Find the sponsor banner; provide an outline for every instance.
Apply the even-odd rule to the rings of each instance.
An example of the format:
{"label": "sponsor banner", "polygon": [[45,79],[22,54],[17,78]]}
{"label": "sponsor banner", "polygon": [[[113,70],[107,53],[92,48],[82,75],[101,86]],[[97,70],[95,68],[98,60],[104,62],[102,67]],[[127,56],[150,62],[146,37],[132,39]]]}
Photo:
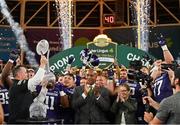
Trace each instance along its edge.
{"label": "sponsor banner", "polygon": [[[85,46],[77,46],[58,53],[52,57],[50,59],[50,70],[54,72],[54,73],[58,73],[62,74],[65,73],[65,69],[67,65],[68,59],[68,57],[73,56],[74,56],[75,60],[72,65],[73,66],[80,67],[82,66],[82,62],[80,60],[80,54],[81,50],[82,50],[87,47]],[[147,55],[147,53],[143,51],[136,48],[130,47],[124,45],[121,45],[117,46],[117,57],[116,57],[119,64],[119,65],[122,64],[127,67],[129,66],[129,62],[131,61],[144,59],[143,58],[143,56]],[[103,61],[99,63],[104,63],[105,61],[109,62],[112,61],[113,58],[105,57],[101,58],[101,57],[99,58]],[[151,58],[155,58],[154,57],[148,54]],[[99,49],[97,50],[104,50],[104,48]],[[112,56],[115,57],[115,55]],[[96,54],[95,52],[94,54]]]}
{"label": "sponsor banner", "polygon": [[11,28],[8,28],[0,27],[0,60],[7,61],[9,58],[9,54],[13,49],[17,49],[17,41],[15,36]]}

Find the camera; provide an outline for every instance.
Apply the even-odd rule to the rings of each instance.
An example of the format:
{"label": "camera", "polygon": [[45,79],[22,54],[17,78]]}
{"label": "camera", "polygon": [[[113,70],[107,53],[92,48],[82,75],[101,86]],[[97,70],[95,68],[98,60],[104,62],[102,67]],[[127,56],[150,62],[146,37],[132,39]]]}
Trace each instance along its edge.
{"label": "camera", "polygon": [[168,68],[172,69],[173,71],[178,67],[178,63],[176,61],[172,61],[172,63],[170,64],[161,64],[161,68],[167,70],[168,70]]}
{"label": "camera", "polygon": [[[148,96],[148,92],[147,88],[149,88],[151,86],[153,79],[150,75],[143,72],[141,70],[143,67],[142,62],[139,60],[135,60],[137,61],[131,61],[130,64],[130,70],[128,70],[128,80],[133,81],[137,81],[133,83],[138,84],[140,84],[141,88],[138,90],[141,94],[142,97]],[[148,113],[150,110],[150,106],[148,101],[147,99],[146,104],[144,104],[145,108],[145,109]]]}
{"label": "camera", "polygon": [[128,74],[128,79],[131,80],[137,81],[138,82],[142,82],[142,84],[146,84],[151,83],[153,79],[152,78],[151,76],[142,72],[141,69],[143,66],[142,67],[142,62],[140,60],[136,60],[134,61],[130,61],[130,67],[129,65],[130,69],[129,71],[128,69],[128,73],[127,76]]}
{"label": "camera", "polygon": [[151,76],[146,74],[139,70],[128,70],[128,74],[126,75],[128,75],[128,79],[131,80],[135,80],[133,81],[141,82],[144,86],[144,84],[148,84],[149,87],[149,85],[153,80]]}

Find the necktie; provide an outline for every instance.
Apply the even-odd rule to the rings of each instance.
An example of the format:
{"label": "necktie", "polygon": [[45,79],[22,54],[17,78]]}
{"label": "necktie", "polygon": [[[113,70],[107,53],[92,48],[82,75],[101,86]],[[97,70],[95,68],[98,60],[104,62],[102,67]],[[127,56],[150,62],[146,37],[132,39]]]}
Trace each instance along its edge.
{"label": "necktie", "polygon": [[93,93],[93,88],[91,84],[89,87],[90,87],[89,94],[91,97]]}

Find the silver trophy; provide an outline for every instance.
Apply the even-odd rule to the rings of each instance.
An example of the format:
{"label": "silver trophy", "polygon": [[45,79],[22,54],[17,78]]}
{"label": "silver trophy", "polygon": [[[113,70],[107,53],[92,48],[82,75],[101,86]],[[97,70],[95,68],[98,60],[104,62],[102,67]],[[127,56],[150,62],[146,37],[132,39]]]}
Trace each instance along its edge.
{"label": "silver trophy", "polygon": [[51,72],[49,66],[49,56],[50,52],[49,45],[48,41],[44,39],[43,39],[39,41],[36,47],[36,51],[38,54],[39,55],[45,55],[47,52],[47,58],[48,62],[46,68],[46,72],[44,78],[44,80],[48,80],[47,81],[51,80],[55,80],[55,76],[54,73]]}
{"label": "silver trophy", "polygon": [[36,47],[36,51],[38,55],[45,55],[47,52],[47,58],[48,62],[46,67],[46,71],[49,72],[50,72],[49,67],[49,52],[50,54],[49,44],[47,40],[43,39],[39,41]]}

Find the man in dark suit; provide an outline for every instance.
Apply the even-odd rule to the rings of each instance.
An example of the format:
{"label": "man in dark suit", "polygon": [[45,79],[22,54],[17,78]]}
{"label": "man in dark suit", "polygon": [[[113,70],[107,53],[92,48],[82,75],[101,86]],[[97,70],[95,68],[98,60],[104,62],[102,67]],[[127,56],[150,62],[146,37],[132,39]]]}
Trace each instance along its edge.
{"label": "man in dark suit", "polygon": [[72,102],[72,106],[75,110],[75,123],[78,124],[87,124],[98,123],[96,124],[104,123],[108,123],[108,121],[106,117],[106,112],[109,111],[110,105],[109,91],[105,88],[97,84],[95,84],[96,78],[97,73],[94,73],[93,69],[89,69],[87,72],[86,76],[87,78],[87,84],[84,84],[86,85],[76,87],[74,92]]}

